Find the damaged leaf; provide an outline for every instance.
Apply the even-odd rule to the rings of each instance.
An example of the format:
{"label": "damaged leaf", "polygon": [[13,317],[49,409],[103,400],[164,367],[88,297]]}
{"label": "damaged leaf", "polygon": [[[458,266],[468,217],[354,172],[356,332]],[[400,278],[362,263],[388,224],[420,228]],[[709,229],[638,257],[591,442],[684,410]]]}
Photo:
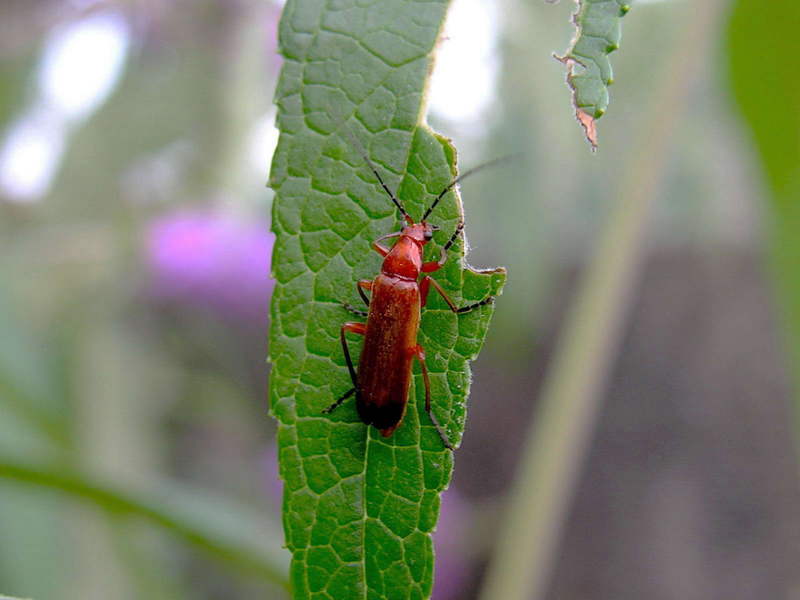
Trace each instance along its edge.
{"label": "damaged leaf", "polygon": [[577,119],[584,129],[587,139],[596,151],[597,143],[596,121],[606,112],[609,102],[608,88],[613,82],[612,68],[608,55],[619,48],[621,37],[621,20],[630,9],[630,0],[577,0],[577,9],[571,18],[577,30],[570,46],[563,56],[555,56],[567,66],[567,82],[570,88]]}

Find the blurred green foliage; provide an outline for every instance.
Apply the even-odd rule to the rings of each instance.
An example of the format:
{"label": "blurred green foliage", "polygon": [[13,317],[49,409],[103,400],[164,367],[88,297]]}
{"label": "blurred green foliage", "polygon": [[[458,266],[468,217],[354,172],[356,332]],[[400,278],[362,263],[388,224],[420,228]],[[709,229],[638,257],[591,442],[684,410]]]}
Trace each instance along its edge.
{"label": "blurred green foliage", "polygon": [[[0,197],[0,461],[0,518],[5,550],[0,551],[0,590],[37,598],[195,598],[219,586],[233,594],[282,596],[288,567],[268,468],[272,427],[265,413],[263,368],[265,323],[240,323],[221,314],[178,303],[160,303],[150,296],[146,234],[152,220],[177,209],[213,210],[246,175],[247,193],[227,202],[243,215],[264,213],[270,195],[263,189],[266,168],[257,173],[215,172],[222,146],[234,138],[236,150],[246,143],[230,121],[231,77],[226,61],[246,51],[256,72],[243,73],[250,102],[243,117],[248,127],[270,108],[267,83],[275,66],[269,53],[269,30],[277,12],[258,2],[233,11],[215,3],[198,3],[189,12],[156,15],[143,7],[126,15],[141,25],[117,92],[90,119],[72,131],[52,190],[41,200],[25,206]],[[25,45],[5,48],[0,70],[0,106],[3,131],[36,100],[37,61],[44,39],[31,38]],[[30,23],[27,5],[1,8],[3,25]],[[87,15],[70,8],[49,23],[53,30]],[[255,23],[260,34],[246,50],[235,44]],[[218,462],[227,451],[246,466],[234,472]]]}
{"label": "blurred green foliage", "polygon": [[[765,225],[772,261],[772,272],[776,282],[788,332],[787,340],[791,347],[796,384],[800,387],[800,65],[790,57],[797,52],[800,5],[789,0],[776,0],[767,7],[756,0],[740,0],[734,5],[727,31],[727,51],[730,81],[733,93],[752,135],[766,178],[767,189],[765,195],[766,220]],[[800,408],[795,417],[800,436]]]}

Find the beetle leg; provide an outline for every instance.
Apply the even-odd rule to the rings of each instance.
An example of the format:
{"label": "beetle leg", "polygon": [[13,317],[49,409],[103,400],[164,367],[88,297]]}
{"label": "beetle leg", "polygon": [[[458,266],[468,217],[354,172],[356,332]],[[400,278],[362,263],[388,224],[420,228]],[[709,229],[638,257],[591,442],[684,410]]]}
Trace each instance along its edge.
{"label": "beetle leg", "polygon": [[328,407],[322,411],[324,415],[332,412],[342,404],[345,400],[351,396],[356,392],[356,387],[352,388]]}
{"label": "beetle leg", "polygon": [[397,232],[384,235],[372,242],[372,248],[382,256],[385,257],[389,254],[390,250],[381,244],[380,242],[387,239],[400,236],[403,232]]}
{"label": "beetle leg", "polygon": [[354,387],[347,392],[335,402],[327,408],[322,411],[326,414],[331,412],[341,405],[344,400],[350,397],[353,393],[357,393],[358,387],[356,374],[349,351],[345,334],[348,331],[361,335],[365,334],[366,328],[365,324],[354,322],[347,322],[342,325],[340,332],[340,337],[346,362],[351,378]]}
{"label": "beetle leg", "polygon": [[366,279],[358,281],[357,286],[357,290],[366,305],[369,306],[370,302],[368,297],[365,295],[365,290],[372,292],[373,282],[374,281]]}
{"label": "beetle leg", "polygon": [[445,301],[452,312],[459,314],[468,312],[481,306],[494,302],[494,296],[489,296],[483,300],[463,307],[457,307],[437,281],[427,275],[420,283],[420,288],[422,303],[423,307],[427,299],[427,295],[431,284]]}
{"label": "beetle leg", "polygon": [[449,297],[440,285],[431,276],[425,276],[420,283],[420,291],[422,303],[422,307],[426,305],[428,293],[429,293],[431,285],[435,288],[453,312],[458,312],[458,308]]}
{"label": "beetle leg", "polygon": [[447,253],[450,248],[455,242],[459,235],[463,232],[464,226],[463,220],[460,220],[453,234],[446,244],[442,247],[439,260],[425,263],[421,266],[421,271],[427,273],[433,272],[442,268],[445,264],[447,260]]}
{"label": "beetle leg", "polygon": [[[357,282],[357,291],[368,308],[370,302],[364,291],[365,290],[372,291],[373,281],[371,280],[361,280]],[[348,303],[342,303],[343,307],[350,312],[358,316],[366,318],[368,316],[368,312],[357,308]]]}
{"label": "beetle leg", "polygon": [[352,322],[348,322],[343,324],[340,331],[340,337],[344,355],[354,388],[358,390],[357,376],[353,365],[345,335],[347,331],[361,335],[364,335],[366,331],[366,325],[362,323]]}
{"label": "beetle leg", "polygon": [[344,308],[353,314],[357,316],[364,317],[368,317],[368,312],[357,308],[347,303],[342,303],[342,307]]}
{"label": "beetle leg", "polygon": [[433,280],[427,276],[421,280],[419,285],[420,295],[420,303],[421,307],[426,306],[428,294],[430,289],[430,282]]}
{"label": "beetle leg", "polygon": [[425,388],[425,409],[438,433],[445,447],[453,451],[454,449],[446,434],[433,413],[431,407],[430,383],[428,371],[426,366],[424,349],[418,345],[412,348],[412,352],[420,364]]}
{"label": "beetle leg", "polygon": [[421,272],[428,273],[436,271],[442,268],[445,264],[447,260],[447,250],[443,247],[441,250],[440,257],[438,261],[425,262],[421,267]]}
{"label": "beetle leg", "polygon": [[475,309],[488,304],[492,304],[494,301],[494,296],[489,296],[478,302],[465,306],[458,308],[455,312],[459,314],[469,312]]}

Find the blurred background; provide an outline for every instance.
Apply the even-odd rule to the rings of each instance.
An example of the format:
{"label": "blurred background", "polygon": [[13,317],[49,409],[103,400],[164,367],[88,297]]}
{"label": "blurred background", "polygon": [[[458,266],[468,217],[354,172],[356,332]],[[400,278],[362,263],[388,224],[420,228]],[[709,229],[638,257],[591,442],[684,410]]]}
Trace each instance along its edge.
{"label": "blurred background", "polygon": [[[280,64],[275,41],[281,3],[264,0],[2,0],[0,18],[0,592],[43,600],[222,598],[286,598],[274,432],[266,402],[271,198],[265,183],[277,135],[271,99]],[[775,99],[758,121],[746,120],[747,89],[763,85],[729,49],[742,30],[729,15],[752,1],[723,2],[703,27],[692,26],[699,0],[638,1],[624,21],[622,50],[612,55],[616,82],[608,114],[599,122],[600,150],[593,156],[573,116],[562,65],[551,57],[569,44],[571,2],[454,0],[431,88],[429,122],[454,140],[464,168],[516,150],[528,160],[524,169],[496,169],[466,181],[462,188],[473,265],[509,267],[509,281],[475,371],[468,425],[437,533],[436,600],[475,598],[492,553],[500,519],[569,308],[618,197],[649,202],[617,345],[609,349],[607,383],[597,390],[600,408],[583,441],[587,454],[566,513],[547,599],[800,599],[800,489],[792,426],[791,289],[792,263],[774,259],[793,238],[780,210],[796,198],[778,184],[799,162],[772,169],[767,146],[783,161],[794,158],[758,134],[797,124]],[[658,100],[667,94],[681,101],[669,107],[669,138],[651,136],[651,125],[666,115]],[[748,24],[749,48],[773,42],[774,32]],[[684,56],[677,50],[697,42],[704,39],[703,51]],[[788,61],[795,41],[789,35],[780,54]],[[764,53],[757,68],[781,67]],[[649,187],[636,180],[639,172],[654,173]]]}

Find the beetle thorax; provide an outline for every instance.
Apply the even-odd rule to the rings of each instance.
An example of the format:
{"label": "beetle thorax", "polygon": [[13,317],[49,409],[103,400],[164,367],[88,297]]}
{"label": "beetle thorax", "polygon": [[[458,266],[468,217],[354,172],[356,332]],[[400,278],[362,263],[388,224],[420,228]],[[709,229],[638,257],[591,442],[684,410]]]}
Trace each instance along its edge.
{"label": "beetle thorax", "polygon": [[387,275],[400,277],[412,280],[419,277],[422,264],[422,252],[423,244],[404,232],[384,260],[381,271]]}

